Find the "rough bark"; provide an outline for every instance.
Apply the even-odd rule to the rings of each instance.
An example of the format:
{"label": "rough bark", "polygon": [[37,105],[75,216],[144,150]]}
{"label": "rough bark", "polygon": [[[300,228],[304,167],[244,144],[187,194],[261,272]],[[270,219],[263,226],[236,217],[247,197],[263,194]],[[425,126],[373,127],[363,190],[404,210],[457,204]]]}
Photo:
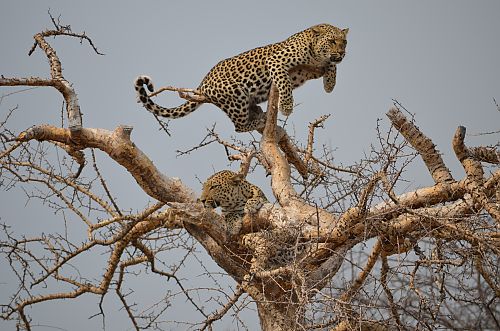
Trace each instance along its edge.
{"label": "rough bark", "polygon": [[[498,282],[480,257],[486,251],[495,256],[500,254],[500,237],[495,227],[478,230],[468,219],[484,211],[497,225],[500,221],[499,202],[500,169],[486,175],[481,162],[499,163],[498,150],[464,146],[465,128],[459,128],[453,140],[454,150],[466,173],[466,178],[459,181],[454,180],[434,144],[395,106],[386,113],[392,124],[423,160],[436,185],[397,195],[391,190],[399,175],[391,183],[388,169],[393,161],[389,155],[378,170],[356,180],[364,180],[343,211],[320,207],[297,192],[292,180],[290,163],[305,178],[311,162],[320,167],[313,156],[314,129],[327,118],[312,122],[304,161],[284,129],[277,125],[278,94],[275,86],[271,88],[267,111],[267,119],[260,142],[261,163],[270,171],[272,191],[277,203],[267,204],[255,215],[245,215],[239,238],[228,238],[224,233],[224,218],[196,202],[196,194],[179,180],[159,171],[148,157],[131,140],[132,127],[120,126],[113,131],[84,127],[76,92],[62,74],[61,64],[56,53],[45,40],[47,36],[76,35],[62,31],[48,31],[35,35],[36,44],[46,53],[51,70],[51,78],[0,78],[0,86],[53,86],[59,91],[66,102],[69,122],[68,129],[39,124],[23,131],[10,146],[0,153],[0,166],[16,174],[16,167],[28,167],[50,178],[45,183],[88,227],[88,241],[62,257],[56,251],[53,265],[45,268],[33,285],[41,284],[50,277],[72,286],[72,291],[34,296],[16,301],[1,316],[7,320],[17,313],[25,328],[30,330],[30,322],[25,313],[26,308],[45,301],[77,297],[85,293],[105,296],[116,278],[118,284],[116,290],[135,328],[139,329],[133,313],[120,289],[126,267],[143,263],[153,272],[177,282],[190,302],[207,318],[204,327],[208,328],[234,305],[242,293],[248,293],[256,303],[262,330],[299,330],[324,327],[307,320],[306,309],[338,272],[352,246],[374,239],[375,244],[356,277],[332,302],[338,301],[338,316],[323,326],[337,330],[388,330],[383,321],[369,321],[349,307],[374,271],[377,262],[381,261],[380,281],[387,299],[391,324],[404,328],[400,316],[401,307],[396,305],[388,281],[390,266],[387,257],[413,251],[421,255],[416,247],[419,240],[429,237],[446,242],[466,242],[474,249],[476,270],[485,280],[494,293],[500,293]],[[50,143],[62,148],[83,167],[85,149],[99,149],[130,173],[141,191],[160,202],[136,215],[125,215],[70,178],[54,175],[40,166],[9,158],[15,150],[33,140]],[[196,305],[174,274],[159,270],[155,264],[155,251],[145,243],[150,233],[163,229],[184,229],[202,245],[210,257],[238,283],[238,290],[218,314],[207,315]],[[107,264],[101,279],[92,284],[60,275],[62,267],[80,254],[98,246],[109,247]],[[109,219],[90,220],[54,187],[51,181],[63,183],[91,199],[109,214]],[[292,260],[277,263],[272,260],[284,246],[298,250]],[[242,172],[248,172],[253,153],[242,158]],[[95,234],[102,229],[109,229],[109,236],[99,240]],[[415,266],[430,262],[422,258]],[[39,242],[46,243],[46,238],[38,238]],[[31,180],[20,176],[22,182]],[[117,230],[109,225],[120,225]]]}

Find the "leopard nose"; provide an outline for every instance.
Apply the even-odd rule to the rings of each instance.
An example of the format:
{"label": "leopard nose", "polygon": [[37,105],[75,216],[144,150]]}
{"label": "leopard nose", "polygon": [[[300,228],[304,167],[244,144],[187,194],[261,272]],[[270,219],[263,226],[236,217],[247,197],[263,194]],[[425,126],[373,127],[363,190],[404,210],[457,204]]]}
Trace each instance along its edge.
{"label": "leopard nose", "polygon": [[331,56],[330,60],[334,62],[340,62],[344,57],[345,53],[343,52],[339,52]]}

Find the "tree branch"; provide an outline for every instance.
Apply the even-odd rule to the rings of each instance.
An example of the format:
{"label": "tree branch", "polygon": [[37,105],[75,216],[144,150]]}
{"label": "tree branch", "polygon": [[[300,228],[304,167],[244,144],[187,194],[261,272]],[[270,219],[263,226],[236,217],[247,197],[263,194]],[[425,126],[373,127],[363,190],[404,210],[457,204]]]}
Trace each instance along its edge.
{"label": "tree branch", "polygon": [[133,128],[121,126],[111,132],[103,129],[99,129],[81,128],[77,139],[71,134],[71,130],[45,125],[41,125],[30,128],[19,135],[18,141],[26,142],[34,139],[40,141],[56,141],[67,145],[76,150],[88,148],[96,148],[106,153],[114,160],[128,170],[142,189],[149,195],[159,201],[165,202],[195,202],[194,194],[190,189],[183,185],[179,179],[170,178],[164,175],[154,166],[152,162],[130,139],[130,134]]}
{"label": "tree branch", "polygon": [[484,173],[481,164],[473,158],[464,143],[466,128],[461,126],[456,130],[453,140],[453,147],[457,157],[462,164],[467,176],[465,187],[472,196],[478,210],[485,208],[491,216],[495,219],[497,223],[500,223],[500,209],[496,203],[490,201],[484,190]]}
{"label": "tree branch", "polygon": [[453,182],[454,180],[449,170],[445,165],[439,153],[435,148],[435,146],[432,141],[428,138],[411,122],[407,120],[400,110],[396,107],[392,107],[386,114],[394,126],[417,151],[422,158],[436,184],[447,182]]}

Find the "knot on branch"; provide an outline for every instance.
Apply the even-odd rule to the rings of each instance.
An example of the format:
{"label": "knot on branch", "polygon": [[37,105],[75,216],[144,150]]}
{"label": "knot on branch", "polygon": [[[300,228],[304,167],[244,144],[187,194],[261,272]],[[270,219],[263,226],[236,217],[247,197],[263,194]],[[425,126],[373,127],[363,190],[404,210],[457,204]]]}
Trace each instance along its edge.
{"label": "knot on branch", "polygon": [[131,135],[133,128],[132,126],[128,126],[122,125],[118,127],[113,131],[113,137],[116,137],[117,139],[121,139],[126,141],[130,143],[132,143],[130,137],[131,139]]}

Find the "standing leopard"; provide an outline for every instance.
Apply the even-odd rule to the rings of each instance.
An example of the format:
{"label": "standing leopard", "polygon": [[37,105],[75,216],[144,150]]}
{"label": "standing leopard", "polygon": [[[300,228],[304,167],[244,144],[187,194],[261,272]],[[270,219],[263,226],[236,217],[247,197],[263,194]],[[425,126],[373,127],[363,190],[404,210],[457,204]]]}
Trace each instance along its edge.
{"label": "standing leopard", "polygon": [[207,179],[204,184],[200,200],[206,208],[214,208],[221,207],[222,214],[225,219],[227,233],[231,236],[239,234],[242,224],[242,219],[245,214],[255,214],[268,200],[260,188],[244,179],[243,175],[228,170],[224,170],[214,174]]}
{"label": "standing leopard", "polygon": [[[290,115],[293,109],[293,102],[292,90],[304,84],[308,80],[323,77],[324,88],[329,94],[333,89],[336,82],[336,64],[341,62],[345,54],[347,29],[341,29],[328,24],[319,24],[293,35],[284,41],[253,49],[222,61],[215,65],[203,79],[197,90],[206,101],[215,105],[224,111],[234,124],[236,132],[248,132],[262,127],[265,120],[265,116],[258,104],[267,101],[272,82],[277,87],[279,94],[279,110],[286,116]],[[198,108],[203,103],[190,100],[175,108],[165,108],[154,103],[145,91],[144,84],[152,92],[154,88],[151,79],[146,76],[139,76],[135,81],[135,87],[139,100],[147,110],[157,115],[169,118],[177,118],[185,116]]]}

